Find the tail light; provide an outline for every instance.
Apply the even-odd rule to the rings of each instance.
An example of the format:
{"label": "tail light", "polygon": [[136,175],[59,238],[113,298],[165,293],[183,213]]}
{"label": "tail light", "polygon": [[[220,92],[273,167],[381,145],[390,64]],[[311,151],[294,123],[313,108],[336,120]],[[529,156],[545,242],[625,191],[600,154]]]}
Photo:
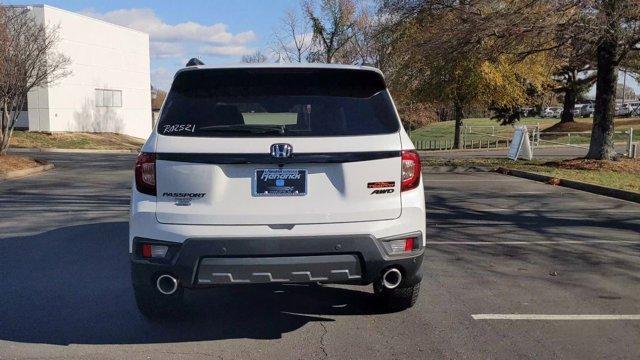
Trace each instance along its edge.
{"label": "tail light", "polygon": [[404,150],[402,153],[401,178],[401,191],[404,191],[416,188],[420,184],[421,170],[421,164],[420,159],[418,153],[414,150]]}
{"label": "tail light", "polygon": [[156,168],[155,170],[156,157],[156,153],[140,153],[137,158],[135,169],[135,173],[136,187],[139,192],[146,194],[156,196]]}

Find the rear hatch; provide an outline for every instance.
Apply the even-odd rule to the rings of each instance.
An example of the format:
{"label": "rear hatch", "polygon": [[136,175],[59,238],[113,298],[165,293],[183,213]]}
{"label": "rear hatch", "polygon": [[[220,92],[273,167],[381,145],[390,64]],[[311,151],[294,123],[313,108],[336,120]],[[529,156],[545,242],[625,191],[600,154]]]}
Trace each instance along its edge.
{"label": "rear hatch", "polygon": [[328,223],[395,219],[401,214],[400,183],[401,172],[399,122],[381,75],[375,71],[355,69],[241,68],[237,69],[193,69],[181,71],[176,77],[163,108],[158,127],[156,171],[157,179],[157,220],[162,223],[203,225]]}

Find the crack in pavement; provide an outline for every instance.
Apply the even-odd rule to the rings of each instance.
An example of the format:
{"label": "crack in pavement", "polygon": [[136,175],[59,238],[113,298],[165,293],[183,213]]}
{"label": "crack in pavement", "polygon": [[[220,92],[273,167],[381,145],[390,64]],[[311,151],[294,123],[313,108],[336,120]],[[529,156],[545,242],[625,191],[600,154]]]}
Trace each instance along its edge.
{"label": "crack in pavement", "polygon": [[320,324],[323,330],[323,332],[320,338],[320,349],[321,349],[323,353],[325,358],[329,357],[325,347],[324,339],[325,335],[327,335],[328,332],[326,327],[324,323],[322,322],[320,322]]}

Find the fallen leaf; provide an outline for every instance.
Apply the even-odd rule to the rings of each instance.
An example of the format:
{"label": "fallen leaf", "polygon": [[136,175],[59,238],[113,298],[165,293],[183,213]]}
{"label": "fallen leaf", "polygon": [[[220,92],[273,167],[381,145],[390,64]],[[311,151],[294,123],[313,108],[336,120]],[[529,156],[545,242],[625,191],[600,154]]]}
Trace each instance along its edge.
{"label": "fallen leaf", "polygon": [[553,177],[549,179],[548,182],[550,185],[554,185],[555,186],[560,185],[561,180],[559,178]]}

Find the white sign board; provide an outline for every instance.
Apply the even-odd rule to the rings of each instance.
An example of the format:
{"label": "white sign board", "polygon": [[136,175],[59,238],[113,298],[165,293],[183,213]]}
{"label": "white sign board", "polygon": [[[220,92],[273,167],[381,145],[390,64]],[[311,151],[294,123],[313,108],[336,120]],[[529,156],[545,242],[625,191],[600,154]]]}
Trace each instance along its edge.
{"label": "white sign board", "polygon": [[508,158],[515,161],[519,158],[523,158],[529,160],[531,160],[533,156],[531,143],[529,138],[529,134],[526,126],[516,127],[509,149],[508,154]]}

